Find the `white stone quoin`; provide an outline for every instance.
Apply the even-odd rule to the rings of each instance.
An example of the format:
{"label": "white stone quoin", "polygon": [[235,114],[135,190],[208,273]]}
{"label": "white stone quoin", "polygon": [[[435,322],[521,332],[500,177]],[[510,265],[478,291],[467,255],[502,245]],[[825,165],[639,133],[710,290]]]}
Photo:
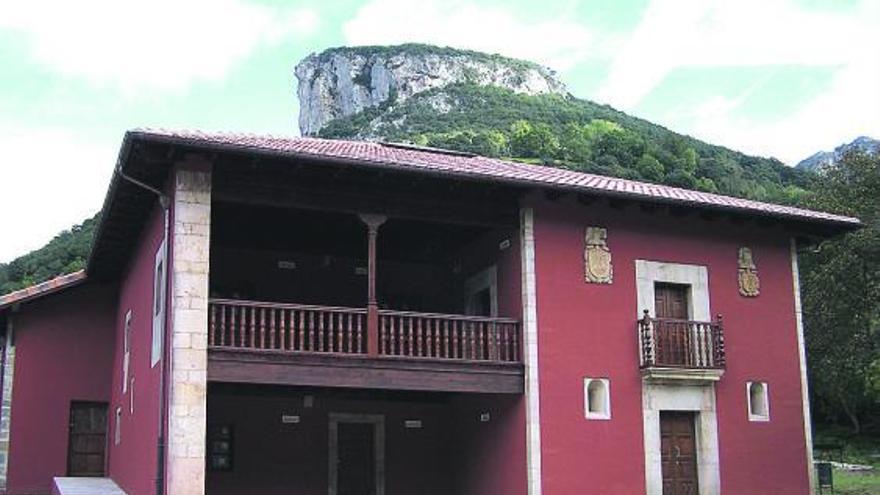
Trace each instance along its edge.
{"label": "white stone quoin", "polygon": [[178,495],[201,495],[205,493],[205,448],[206,426],[208,298],[210,229],[211,169],[210,164],[190,159],[178,165],[175,180],[175,195],[173,201],[173,228],[171,274],[172,278],[171,317],[170,415],[168,424],[167,479],[167,493]]}

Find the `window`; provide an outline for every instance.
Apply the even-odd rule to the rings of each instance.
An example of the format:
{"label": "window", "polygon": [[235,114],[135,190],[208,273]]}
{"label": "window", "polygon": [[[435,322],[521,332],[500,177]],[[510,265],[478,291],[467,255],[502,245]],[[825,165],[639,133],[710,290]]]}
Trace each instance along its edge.
{"label": "window", "polygon": [[114,436],[114,444],[118,446],[121,442],[121,427],[122,407],[116,407],[115,413]]}
{"label": "window", "polygon": [[588,419],[610,419],[611,415],[610,406],[610,393],[609,380],[604,378],[584,378],[584,397],[585,417]]}
{"label": "window", "polygon": [[746,393],[747,391],[748,417],[750,421],[769,421],[769,415],[768,384],[765,382],[747,382]]}
{"label": "window", "polygon": [[165,301],[166,297],[165,290],[167,277],[166,242],[164,240],[157,250],[155,257],[154,272],[152,330],[151,365],[155,366],[161,358],[165,324]]}
{"label": "window", "polygon": [[127,392],[129,379],[130,357],[131,345],[131,327],[132,313],[130,309],[125,313],[123,329],[123,351],[122,374],[122,393],[125,394]]}

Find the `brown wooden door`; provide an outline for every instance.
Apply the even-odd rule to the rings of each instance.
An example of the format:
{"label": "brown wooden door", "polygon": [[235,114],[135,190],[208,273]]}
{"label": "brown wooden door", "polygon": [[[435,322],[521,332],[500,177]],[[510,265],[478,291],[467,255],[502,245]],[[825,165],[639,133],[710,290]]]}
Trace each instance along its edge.
{"label": "brown wooden door", "polygon": [[655,284],[655,316],[660,319],[655,325],[656,363],[662,366],[687,366],[691,364],[692,358],[690,350],[691,333],[689,326],[685,321],[688,317],[688,289],[687,285],[659,283]]}
{"label": "brown wooden door", "polygon": [[655,313],[658,318],[688,319],[688,311],[687,290],[687,285],[659,283],[655,285]]}
{"label": "brown wooden door", "polygon": [[376,495],[376,481],[375,436],[375,425],[371,423],[351,423],[339,422],[338,427],[337,447],[338,451],[337,480],[337,495]]}
{"label": "brown wooden door", "polygon": [[100,477],[105,475],[105,453],[107,429],[107,404],[94,402],[71,402],[70,414],[68,453],[68,476],[83,476]]}
{"label": "brown wooden door", "polygon": [[660,412],[660,418],[663,495],[699,495],[698,486],[695,433],[694,425],[695,419],[694,413],[686,412]]}

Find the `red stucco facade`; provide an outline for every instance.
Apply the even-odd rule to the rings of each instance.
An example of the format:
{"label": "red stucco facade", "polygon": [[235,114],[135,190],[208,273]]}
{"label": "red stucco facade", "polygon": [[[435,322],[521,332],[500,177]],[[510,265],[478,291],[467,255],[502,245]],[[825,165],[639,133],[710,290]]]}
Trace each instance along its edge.
{"label": "red stucco facade", "polygon": [[[718,214],[710,219],[694,210],[677,211],[568,195],[522,192],[517,206],[534,210],[534,252],[525,244],[514,221],[485,227],[450,252],[436,253],[449,267],[433,259],[410,261],[385,271],[396,285],[418,292],[442,311],[463,313],[463,284],[490,266],[497,268],[497,314],[520,321],[523,362],[504,363],[529,378],[537,374],[537,390],[527,386],[523,393],[481,393],[434,387],[404,392],[392,382],[360,390],[278,381],[264,381],[254,372],[245,386],[218,382],[207,370],[206,424],[232,424],[236,433],[233,471],[206,473],[207,494],[262,493],[326,494],[328,490],[328,419],[333,413],[382,415],[386,431],[386,495],[410,493],[476,495],[537,495],[530,487],[539,487],[544,495],[646,493],[644,378],[639,363],[638,316],[636,260],[704,267],[708,273],[708,295],[712,315],[723,314],[727,367],[714,388],[721,494],[805,494],[810,489],[789,232],[739,217],[736,223]],[[161,430],[163,363],[151,364],[154,258],[166,234],[165,211],[154,201],[122,268],[111,282],[94,280],[2,311],[14,328],[16,355],[7,491],[13,495],[49,494],[53,476],[65,476],[70,401],[108,402],[106,475],[130,495],[155,494],[160,463],[158,445]],[[331,257],[318,250],[293,254],[233,236],[236,240],[218,248],[204,244],[189,248],[210,250],[210,296],[314,304],[331,303],[351,307],[362,305],[365,291],[360,255],[347,254],[343,277],[320,279]],[[611,284],[584,282],[584,231],[587,226],[604,227],[615,273]],[[611,419],[585,419],[583,378],[609,379]],[[758,298],[739,295],[736,258],[740,247],[751,248],[762,284]],[[746,382],[769,383],[770,421],[748,420]],[[124,321],[131,311],[129,381],[123,392]],[[252,297],[221,293],[242,280],[253,286]],[[315,265],[294,274],[280,271],[280,260],[289,265]],[[200,421],[198,406],[189,410],[167,411]],[[523,272],[534,254],[534,287],[525,286],[531,275]],[[537,362],[530,359],[531,336],[537,337]],[[300,415],[298,424],[281,423],[281,415]],[[530,444],[529,429],[538,427],[540,444]],[[407,429],[405,420],[420,419],[423,427]],[[529,425],[526,417],[538,411],[541,422]],[[526,323],[529,308],[537,315],[533,326]],[[392,356],[371,356],[366,357],[393,362]],[[165,338],[165,357],[174,343]],[[444,232],[456,233],[451,221]]]}
{"label": "red stucco facade", "polygon": [[[728,368],[716,386],[721,488],[724,493],[802,494],[809,492],[789,238],[777,229],[707,221],[693,215],[685,218],[646,214],[635,207],[626,209],[581,205],[574,201],[551,202],[538,200],[533,203],[535,211],[535,239],[540,376],[543,489],[546,494],[573,493],[589,486],[593,493],[635,493],[645,490],[641,382],[636,322],[642,308],[637,308],[635,259],[706,266],[709,274],[709,294],[712,313],[724,315]],[[612,285],[584,283],[584,228],[589,225],[606,227],[615,275]],[[593,422],[584,418],[583,377],[610,378],[612,419]],[[752,247],[762,283],[760,297],[748,298],[739,295],[737,277],[737,249],[742,246]],[[746,381],[766,381],[770,387],[771,421],[749,423],[747,414]]]}
{"label": "red stucco facade", "polygon": [[113,357],[115,292],[113,287],[80,286],[25,306],[15,315],[13,323],[16,352],[11,418],[7,492],[11,495],[25,495],[49,493],[53,477],[67,475],[67,453],[68,429],[71,401],[108,402],[110,398],[110,368]]}
{"label": "red stucco facade", "polygon": [[[153,275],[155,255],[165,237],[165,224],[164,211],[156,206],[137,244],[137,249],[122,277],[115,315],[116,342],[113,365],[110,415],[111,419],[111,440],[109,444],[108,474],[129,494],[154,493],[157,475],[157,447],[160,419],[159,414],[161,361],[154,366],[151,362],[153,287]],[[129,386],[124,394],[122,385],[123,373],[123,336],[125,315],[131,310],[131,337],[129,375]],[[121,409],[120,442],[117,446],[113,440],[114,416],[117,407]]]}

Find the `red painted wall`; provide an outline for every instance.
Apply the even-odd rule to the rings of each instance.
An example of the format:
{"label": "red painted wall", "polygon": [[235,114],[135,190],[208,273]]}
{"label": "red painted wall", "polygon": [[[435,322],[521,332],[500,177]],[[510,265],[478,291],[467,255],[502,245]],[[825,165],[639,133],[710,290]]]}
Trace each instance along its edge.
{"label": "red painted wall", "polygon": [[[571,201],[552,202],[532,197],[535,214],[537,294],[544,494],[578,493],[588,486],[592,493],[638,493],[645,490],[641,390],[637,341],[635,260],[641,259],[708,266],[711,311],[724,314],[728,369],[716,389],[722,490],[726,493],[804,494],[808,491],[789,242],[779,228],[760,227],[752,223],[740,226],[721,219],[710,223],[695,216],[673,218],[659,213],[650,216],[634,206],[619,211],[597,203],[587,206]],[[613,285],[584,283],[584,227],[606,226],[614,270]],[[586,376],[611,378],[611,421],[584,420],[582,379]],[[738,295],[737,248],[750,245],[757,263],[762,285],[760,298],[746,298]],[[745,384],[747,380],[769,381],[771,422],[764,423],[747,422]]]}
{"label": "red painted wall", "polygon": [[70,401],[86,401],[107,402],[110,398],[110,371],[113,354],[114,332],[114,288],[90,284],[70,289],[25,305],[13,318],[16,351],[8,475],[8,494],[48,494],[51,490],[53,477],[67,475],[67,449]]}
{"label": "red painted wall", "polygon": [[[109,474],[119,486],[129,494],[155,493],[157,446],[159,431],[159,387],[161,363],[151,367],[153,276],[155,255],[164,237],[164,213],[157,205],[142,233],[136,249],[120,280],[118,302],[114,315],[115,343],[112,371],[108,372],[108,378],[112,377],[112,397],[110,411],[110,435]],[[125,314],[129,309],[132,313],[129,377],[134,379],[134,385],[129,387],[126,393],[122,395],[123,331]],[[122,407],[120,445],[114,445],[115,407]]]}
{"label": "red painted wall", "polygon": [[[381,414],[385,417],[386,495],[420,494],[425,495],[444,495],[450,493],[465,495],[512,494],[524,493],[525,475],[524,464],[514,456],[522,451],[519,397],[495,396],[366,392],[348,392],[337,390],[263,387],[231,388],[213,387],[209,397],[209,424],[231,424],[234,430],[233,470],[229,472],[208,472],[206,492],[210,495],[257,493],[264,495],[282,494],[323,495],[327,493],[328,473],[329,413]],[[281,414],[300,415],[300,424],[281,424]],[[409,419],[422,420],[422,429],[406,429],[403,422]],[[315,398],[312,407],[303,406],[306,394]],[[480,422],[481,412],[490,412],[490,422]]]}
{"label": "red painted wall", "polygon": [[[383,414],[385,419],[386,491],[388,495],[415,493],[427,495],[448,494],[451,477],[448,452],[449,444],[448,406],[443,396],[413,399],[411,394],[372,399],[367,397],[355,398],[320,391],[296,392],[291,388],[274,394],[258,387],[254,394],[214,393],[209,394],[209,424],[232,424],[234,429],[234,469],[230,472],[208,472],[206,492],[212,495],[255,493],[267,495],[295,493],[301,495],[326,495],[328,479],[328,413]],[[293,425],[281,423],[281,414],[299,415],[302,423]],[[420,419],[423,423],[422,429],[406,429],[403,422],[408,419]],[[314,396],[313,407],[305,408],[303,399],[306,394]]]}
{"label": "red painted wall", "polygon": [[[486,495],[490,494],[523,495],[527,494],[527,471],[525,430],[525,396],[499,396],[463,394],[454,399],[457,422],[457,438],[458,446],[453,456],[456,461],[457,484],[453,493],[464,495]],[[498,312],[500,316],[522,319],[521,240],[517,232],[498,230],[487,235],[467,248],[467,256],[462,256],[463,272],[474,273],[494,263],[497,267],[498,281]],[[474,421],[482,412],[489,412],[491,420],[487,424]],[[502,249],[500,244],[509,240],[509,246]]]}

